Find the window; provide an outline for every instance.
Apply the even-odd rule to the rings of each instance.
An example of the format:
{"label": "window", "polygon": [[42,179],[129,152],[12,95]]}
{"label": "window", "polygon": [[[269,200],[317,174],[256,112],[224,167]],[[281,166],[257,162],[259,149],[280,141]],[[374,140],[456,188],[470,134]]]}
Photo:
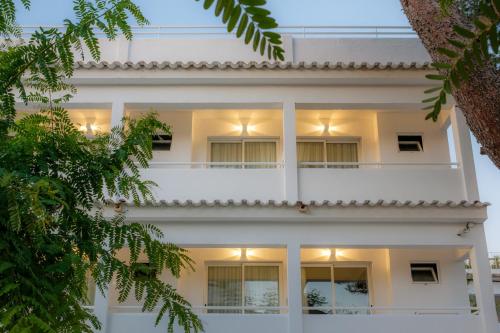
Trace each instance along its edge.
{"label": "window", "polygon": [[418,152],[423,151],[423,142],[422,135],[398,135],[398,143],[399,151],[402,152]]}
{"label": "window", "polygon": [[236,265],[220,265],[208,266],[208,295],[207,304],[209,313],[257,313],[261,314],[276,313],[280,311],[272,308],[279,307],[280,303],[279,266],[275,264],[240,264]]}
{"label": "window", "polygon": [[[247,139],[236,141],[222,140],[218,141],[212,140],[209,142],[210,146],[210,162],[216,163],[211,167],[224,168],[241,168],[240,162],[245,168],[267,168],[274,167],[277,160],[277,141],[275,140],[263,141],[255,139]],[[251,163],[265,163],[256,165]],[[227,163],[230,165],[223,165]]]}
{"label": "window", "polygon": [[496,310],[499,323],[500,321],[500,294],[496,294],[498,295],[495,295],[495,300]]}
{"label": "window", "polygon": [[439,281],[438,270],[437,263],[410,263],[412,281],[416,283],[438,283]]}
{"label": "window", "polygon": [[[330,162],[333,163],[327,166],[330,168],[355,168],[359,167],[354,163],[358,162],[358,142],[337,142],[325,140],[315,140],[311,141],[297,141],[297,155],[298,161],[303,167],[314,168],[320,168],[324,167],[323,162]],[[346,162],[343,166],[342,162]]]}
{"label": "window", "polygon": [[152,136],[152,149],[156,151],[170,151],[172,142],[172,135],[160,134],[156,134]]}
{"label": "window", "polygon": [[306,266],[302,267],[302,278],[303,306],[306,308],[304,313],[313,314],[325,314],[334,312],[338,314],[356,314],[367,313],[370,303],[368,285],[368,267],[354,266],[331,266]]}

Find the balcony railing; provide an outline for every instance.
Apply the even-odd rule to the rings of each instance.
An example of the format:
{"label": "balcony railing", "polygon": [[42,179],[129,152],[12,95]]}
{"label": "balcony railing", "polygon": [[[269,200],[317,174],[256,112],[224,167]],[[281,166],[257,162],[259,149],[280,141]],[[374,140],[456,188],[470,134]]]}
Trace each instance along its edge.
{"label": "balcony railing", "polygon": [[[417,36],[410,26],[335,26],[323,25],[315,26],[287,25],[273,30],[285,36],[291,36],[297,38],[417,38]],[[135,26],[131,28],[135,38],[154,38],[156,39],[177,37],[188,38],[235,37],[235,33],[228,33],[226,26],[213,26],[205,25],[193,26],[159,25],[141,27]],[[23,26],[22,38],[29,38],[33,32],[40,28],[39,26]],[[55,28],[60,30],[64,30],[64,26],[44,26],[43,29]],[[103,33],[97,32],[98,37],[105,37]]]}
{"label": "balcony railing", "polygon": [[396,166],[397,167],[437,167],[449,169],[454,169],[459,168],[459,163],[431,163],[433,162],[425,163],[419,163],[411,162],[413,163],[397,162],[300,162],[298,167],[305,168],[383,168]]}
{"label": "balcony railing", "polygon": [[390,314],[395,315],[399,314],[422,315],[459,315],[468,314],[479,315],[479,307],[392,307],[384,306],[362,307],[335,307],[327,306],[325,307],[321,306],[319,307],[303,307],[304,314],[319,314],[342,315],[367,315]]}
{"label": "balcony railing", "polygon": [[149,166],[154,169],[161,168],[226,168],[247,169],[270,168],[281,168],[284,164],[280,162],[150,162]]}

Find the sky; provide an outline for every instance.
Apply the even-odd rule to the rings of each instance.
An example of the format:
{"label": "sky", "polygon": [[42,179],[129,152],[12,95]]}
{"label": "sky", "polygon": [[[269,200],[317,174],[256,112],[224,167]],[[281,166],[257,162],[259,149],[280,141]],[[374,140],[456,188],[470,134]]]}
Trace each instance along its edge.
{"label": "sky", "polygon": [[[398,0],[268,0],[267,8],[273,13],[280,25],[307,25],[311,26],[326,25],[375,25],[380,26],[409,25]],[[139,5],[152,25],[221,25],[220,20],[202,8],[201,3],[191,0],[136,0],[135,2]],[[481,200],[493,204],[488,209],[489,218],[485,226],[489,252],[500,252],[500,172],[487,157],[479,154],[479,146],[474,138],[472,137],[477,176]],[[18,17],[18,22],[23,25],[60,25],[63,19],[67,17],[72,17],[72,0],[32,0],[32,7],[30,12],[20,10]]]}

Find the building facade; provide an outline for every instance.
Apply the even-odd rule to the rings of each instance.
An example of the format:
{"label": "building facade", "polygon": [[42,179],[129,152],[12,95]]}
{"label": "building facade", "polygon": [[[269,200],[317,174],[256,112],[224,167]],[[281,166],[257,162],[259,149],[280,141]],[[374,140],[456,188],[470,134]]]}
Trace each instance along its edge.
{"label": "building facade", "polygon": [[[141,172],[160,186],[154,190],[157,200],[138,207],[125,203],[127,220],[155,224],[165,232],[166,240],[187,248],[195,263],[195,271],[185,271],[177,281],[167,274],[161,278],[171,282],[199,314],[207,333],[239,332],[252,333],[382,332],[386,333],[415,332],[492,333],[499,332],[483,226],[487,204],[479,201],[470,137],[463,115],[453,104],[448,104],[437,122],[426,121],[421,102],[430,83],[423,77],[431,71],[427,54],[417,38],[314,38],[284,35],[285,63],[268,63],[241,42],[230,38],[168,37],[103,42],[103,62],[79,61],[73,81],[79,92],[67,107],[74,121],[86,131],[108,130],[125,116],[136,117],[152,110],[173,127],[172,137],[159,136],[150,168]],[[103,332],[164,332],[167,324],[154,325],[155,313],[142,313],[135,299],[119,304],[112,284],[104,297],[97,292],[92,307],[103,324]],[[470,259],[473,285],[468,287],[464,259]],[[468,288],[474,288],[477,306],[470,306]]]}

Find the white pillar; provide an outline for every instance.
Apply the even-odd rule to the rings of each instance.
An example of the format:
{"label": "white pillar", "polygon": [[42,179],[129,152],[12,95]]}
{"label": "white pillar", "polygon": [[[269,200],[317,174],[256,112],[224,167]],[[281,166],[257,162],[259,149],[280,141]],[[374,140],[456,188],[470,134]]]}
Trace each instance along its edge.
{"label": "white pillar", "polygon": [[483,328],[482,333],[499,333],[498,321],[495,304],[491,269],[489,262],[486,242],[483,225],[480,225],[476,225],[473,230],[477,237],[474,247],[470,250],[470,262],[473,274],[473,281],[477,304],[479,311]]}
{"label": "white pillar", "polygon": [[122,120],[125,115],[125,111],[124,102],[119,100],[117,100],[112,102],[111,121],[111,127],[113,127],[121,125]]}
{"label": "white pillar", "polygon": [[302,307],[301,274],[301,267],[300,244],[287,244],[287,283],[288,305],[288,333],[303,333],[303,312]]}
{"label": "white pillar", "polygon": [[450,120],[452,128],[455,147],[457,160],[461,169],[461,173],[464,193],[464,200],[473,201],[479,200],[479,195],[472,148],[470,133],[464,117],[461,111],[455,106],[450,113]]}
{"label": "white pillar", "polygon": [[283,102],[283,164],[283,199],[291,202],[295,202],[299,200],[298,189],[297,151],[296,150],[296,122],[295,103],[292,101]]}
{"label": "white pillar", "polygon": [[107,332],[108,312],[108,296],[109,292],[106,288],[104,295],[101,292],[98,287],[96,290],[94,304],[94,313],[97,318],[101,324],[101,330],[97,332],[105,333]]}

